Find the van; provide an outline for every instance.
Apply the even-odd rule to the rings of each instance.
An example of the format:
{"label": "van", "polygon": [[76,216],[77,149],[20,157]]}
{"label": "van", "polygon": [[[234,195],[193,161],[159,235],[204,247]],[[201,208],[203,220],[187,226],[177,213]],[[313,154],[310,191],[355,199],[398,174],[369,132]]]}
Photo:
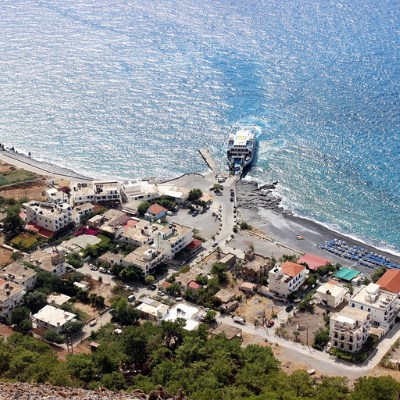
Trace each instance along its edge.
{"label": "van", "polygon": [[234,316],[233,318],[233,322],[244,325],[245,323],[245,319],[237,316]]}
{"label": "van", "polygon": [[129,295],[128,298],[128,302],[132,302],[136,300],[136,299],[135,295]]}

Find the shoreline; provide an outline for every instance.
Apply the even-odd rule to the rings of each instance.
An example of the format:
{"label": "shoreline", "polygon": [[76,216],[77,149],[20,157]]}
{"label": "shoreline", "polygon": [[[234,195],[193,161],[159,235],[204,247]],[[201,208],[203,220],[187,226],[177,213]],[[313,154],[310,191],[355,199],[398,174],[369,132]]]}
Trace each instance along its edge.
{"label": "shoreline", "polygon": [[70,169],[58,166],[54,164],[42,161],[37,160],[33,158],[29,157],[24,154],[15,152],[8,150],[0,150],[0,160],[15,166],[37,174],[48,177],[54,177],[63,179],[68,180],[74,179],[84,181],[92,181],[93,178],[85,176],[74,171]]}
{"label": "shoreline", "polygon": [[[374,269],[365,267],[355,263],[355,261],[340,257],[318,247],[326,241],[336,238],[337,239],[346,241],[349,246],[361,246],[374,253],[378,253],[389,258],[396,263],[400,264],[400,252],[396,254],[396,250],[381,248],[377,245],[368,242],[367,239],[355,238],[344,233],[338,232],[316,221],[296,215],[280,206],[280,199],[275,196],[275,184],[268,185],[264,185],[259,188],[256,182],[245,182],[241,181],[238,185],[238,211],[249,224],[265,232],[273,240],[290,248],[298,250],[302,252],[315,254],[346,266],[352,265],[358,269],[370,274]],[[297,235],[303,236],[305,240],[298,240]]]}
{"label": "shoreline", "polygon": [[[265,232],[269,237],[278,243],[301,252],[310,252],[340,263],[344,265],[355,264],[349,260],[337,256],[327,251],[320,249],[317,245],[334,238],[344,240],[350,245],[359,245],[372,252],[382,254],[400,265],[400,252],[396,254],[395,250],[383,249],[378,246],[336,231],[316,221],[296,215],[280,206],[280,198],[276,196],[275,191],[276,182],[272,184],[266,184],[259,187],[257,182],[240,180],[237,185],[238,203],[238,211],[250,224]],[[15,166],[46,177],[54,177],[69,180],[74,179],[82,181],[92,181],[93,178],[82,175],[72,170],[49,163],[31,158],[23,154],[3,149],[0,153],[0,160]],[[200,173],[188,173],[175,177],[160,179],[160,183],[174,182],[184,176],[195,174],[203,177],[208,173]],[[303,235],[305,240],[296,240],[297,235]],[[364,270],[366,267],[356,266]]]}

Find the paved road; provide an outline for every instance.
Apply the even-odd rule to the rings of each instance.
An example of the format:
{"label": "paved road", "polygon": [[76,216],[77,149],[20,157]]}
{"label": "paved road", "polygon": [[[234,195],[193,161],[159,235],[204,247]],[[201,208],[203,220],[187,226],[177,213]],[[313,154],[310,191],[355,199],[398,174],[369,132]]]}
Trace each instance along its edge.
{"label": "paved road", "polygon": [[400,326],[395,327],[380,343],[378,348],[369,360],[359,367],[355,365],[337,360],[327,353],[321,352],[307,346],[285,340],[275,335],[275,328],[269,328],[255,327],[249,324],[243,325],[239,325],[233,322],[232,318],[227,316],[218,316],[216,321],[241,328],[244,332],[258,336],[272,344],[276,344],[285,350],[283,357],[287,360],[294,360],[305,364],[322,374],[344,376],[350,380],[354,380],[362,376],[368,375],[372,369],[376,367],[384,356],[394,343],[394,342],[400,338]]}

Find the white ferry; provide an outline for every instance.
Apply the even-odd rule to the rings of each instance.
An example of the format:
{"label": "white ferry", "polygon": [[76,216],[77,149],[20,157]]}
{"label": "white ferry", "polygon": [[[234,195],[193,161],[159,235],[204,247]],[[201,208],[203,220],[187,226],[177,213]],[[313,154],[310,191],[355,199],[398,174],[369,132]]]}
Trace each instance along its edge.
{"label": "white ferry", "polygon": [[254,158],[257,142],[257,138],[256,134],[257,130],[257,126],[245,125],[237,125],[233,126],[229,136],[228,143],[227,156],[229,169],[236,175],[240,175],[246,167],[250,165]]}

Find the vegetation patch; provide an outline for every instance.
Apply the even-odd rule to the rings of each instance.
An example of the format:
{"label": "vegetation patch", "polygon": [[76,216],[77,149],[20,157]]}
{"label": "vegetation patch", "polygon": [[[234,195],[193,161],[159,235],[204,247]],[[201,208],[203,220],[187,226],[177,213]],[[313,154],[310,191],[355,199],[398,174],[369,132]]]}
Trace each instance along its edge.
{"label": "vegetation patch", "polygon": [[32,249],[37,246],[42,239],[37,235],[34,235],[26,233],[20,233],[20,234],[11,240],[11,244],[16,248],[20,250],[25,250],[27,251]]}
{"label": "vegetation patch", "polygon": [[17,170],[12,167],[7,171],[0,172],[0,187],[8,185],[21,183],[29,181],[34,179],[38,177],[33,173],[28,171],[22,170]]}

